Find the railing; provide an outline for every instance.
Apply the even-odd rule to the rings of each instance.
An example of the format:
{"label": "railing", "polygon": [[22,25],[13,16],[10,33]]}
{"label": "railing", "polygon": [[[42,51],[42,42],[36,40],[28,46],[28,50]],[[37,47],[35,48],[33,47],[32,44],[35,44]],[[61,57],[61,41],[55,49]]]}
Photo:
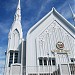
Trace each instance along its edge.
{"label": "railing", "polygon": [[[58,73],[58,69],[55,68],[55,66],[52,67],[51,66],[24,66],[22,67],[22,75],[26,75],[26,73],[28,73],[27,75],[59,75],[57,74]],[[9,75],[19,75],[16,71],[18,71],[17,69],[19,68],[15,68],[12,70],[12,73],[10,71],[11,71],[9,68],[10,71],[7,72],[10,72]],[[1,69],[0,75],[4,75],[4,68],[3,67],[2,68],[0,68]],[[12,74],[14,72],[14,74]],[[8,75],[7,73],[6,75]],[[26,70],[27,69],[27,71]],[[15,71],[15,72],[14,71]]]}
{"label": "railing", "polygon": [[[57,69],[56,66],[23,66],[22,69],[22,75],[57,75],[61,75],[60,71],[60,67],[59,65]],[[75,64],[69,64],[70,68],[71,75],[75,75]],[[4,75],[5,67],[0,67],[0,75]],[[11,75],[19,75],[15,73],[14,74],[8,74]],[[16,69],[14,68],[16,71],[15,72],[17,71],[17,67]],[[68,74],[63,74],[66,75]],[[26,74],[26,73],[27,73],[28,74]]]}
{"label": "railing", "polygon": [[[59,64],[58,68],[56,68],[56,66],[36,66],[34,67],[34,66],[27,66],[27,67],[23,67],[23,74],[22,75],[26,75],[26,72],[27,72],[27,75],[63,75],[64,74],[64,75],[69,75],[70,74],[70,75],[75,75],[75,64],[69,64],[69,66],[67,68],[65,66],[67,66],[68,64],[61,64],[61,68]],[[68,69],[70,69],[68,70]],[[62,70],[60,71],[60,70]],[[65,72],[65,71],[67,71]],[[62,66],[63,65],[63,66]],[[62,72],[61,72],[62,71]],[[68,72],[68,73],[67,72]],[[62,74],[61,74],[62,73]]]}
{"label": "railing", "polygon": [[22,71],[22,75],[26,75],[26,72],[29,73],[27,75],[59,75],[58,72],[59,74],[58,68],[57,70],[56,66],[29,66],[25,67],[25,66],[21,69],[24,69]]}

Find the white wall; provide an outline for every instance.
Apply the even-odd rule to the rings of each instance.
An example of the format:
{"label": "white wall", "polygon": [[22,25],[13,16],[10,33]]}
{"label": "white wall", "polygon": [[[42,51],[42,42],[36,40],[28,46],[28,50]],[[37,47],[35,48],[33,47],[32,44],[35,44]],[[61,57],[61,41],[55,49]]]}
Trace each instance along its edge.
{"label": "white wall", "polygon": [[[27,43],[26,48],[27,46],[26,51],[26,64],[27,68],[26,70],[27,74],[30,73],[30,69],[27,67],[33,66],[31,67],[38,66],[39,62],[38,64],[38,58],[41,57],[48,57],[47,53],[49,53],[49,56],[52,57],[53,57],[53,54],[51,52],[52,50],[56,50],[57,48],[56,49],[56,44],[59,40],[60,41],[64,43],[64,50],[69,50],[70,52],[69,57],[74,57],[75,43],[74,44],[75,39],[74,38],[71,34],[72,32],[67,28],[66,24],[63,23],[62,20],[61,20],[53,14],[50,14],[46,19],[39,23],[35,24],[36,26],[31,28],[28,33],[27,36]],[[32,71],[33,72],[37,71],[34,67]]]}

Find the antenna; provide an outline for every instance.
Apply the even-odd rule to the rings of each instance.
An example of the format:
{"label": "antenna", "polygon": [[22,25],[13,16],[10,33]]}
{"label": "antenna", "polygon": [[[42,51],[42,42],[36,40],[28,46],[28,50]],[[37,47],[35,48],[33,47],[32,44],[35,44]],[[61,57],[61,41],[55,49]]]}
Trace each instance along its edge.
{"label": "antenna", "polygon": [[75,20],[75,13],[74,13],[72,8],[70,4],[69,5],[72,15],[74,22]]}

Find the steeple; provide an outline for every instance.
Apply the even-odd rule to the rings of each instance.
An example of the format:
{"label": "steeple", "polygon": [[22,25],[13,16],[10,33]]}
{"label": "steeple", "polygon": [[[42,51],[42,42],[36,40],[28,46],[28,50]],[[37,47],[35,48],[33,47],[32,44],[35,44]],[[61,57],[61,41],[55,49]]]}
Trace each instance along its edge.
{"label": "steeple", "polygon": [[21,9],[20,4],[20,0],[18,2],[18,4],[17,8],[14,18],[15,21],[21,21]]}
{"label": "steeple", "polygon": [[14,16],[14,20],[12,26],[10,30],[10,34],[12,35],[13,31],[17,29],[20,35],[20,38],[22,38],[22,31],[21,18],[21,11],[20,0],[18,0],[18,3],[16,12]]}

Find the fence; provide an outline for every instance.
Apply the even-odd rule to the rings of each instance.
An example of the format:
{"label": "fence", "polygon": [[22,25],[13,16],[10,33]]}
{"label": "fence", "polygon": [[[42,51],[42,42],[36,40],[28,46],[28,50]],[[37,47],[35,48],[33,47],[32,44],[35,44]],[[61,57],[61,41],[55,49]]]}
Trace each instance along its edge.
{"label": "fence", "polygon": [[27,74],[26,73],[27,71],[28,74],[26,75],[59,75],[59,67],[57,70],[56,66],[26,66],[28,67],[23,67],[22,74],[23,75]]}
{"label": "fence", "polygon": [[[62,64],[61,67],[58,65],[58,68],[56,68],[56,66],[27,66],[27,67],[24,67],[24,66],[22,67],[22,74],[21,75],[26,75],[26,72],[27,72],[27,75],[61,75],[61,73],[60,70],[63,72],[63,75],[69,75],[70,72],[70,75],[75,75],[75,64],[69,64],[69,65],[66,64]],[[4,75],[5,67],[0,67],[0,75]],[[19,75],[19,74],[13,73],[13,74],[10,73],[9,75]],[[67,66],[69,66],[70,70],[68,71],[68,67]],[[17,68],[16,69],[14,68],[15,72],[17,71]],[[13,70],[12,71],[13,72]],[[60,69],[61,68],[61,69]]]}
{"label": "fence", "polygon": [[[53,75],[53,74],[57,75],[56,73],[57,73],[58,70],[55,69],[55,66],[51,67],[50,66],[41,66],[41,67],[40,66],[27,66],[27,67],[25,66],[22,67],[22,75],[26,75],[26,72],[28,73],[28,75]],[[15,67],[14,69],[12,69],[12,72],[13,74],[9,73],[9,75],[20,75],[18,74],[18,68]],[[0,75],[4,75],[5,67],[0,67]],[[27,68],[27,71],[26,71],[26,68]],[[10,71],[7,71],[10,72]],[[53,74],[52,74],[53,71]],[[52,71],[52,70],[54,70]],[[9,69],[10,70],[10,69]],[[17,72],[16,71],[17,71]]]}

